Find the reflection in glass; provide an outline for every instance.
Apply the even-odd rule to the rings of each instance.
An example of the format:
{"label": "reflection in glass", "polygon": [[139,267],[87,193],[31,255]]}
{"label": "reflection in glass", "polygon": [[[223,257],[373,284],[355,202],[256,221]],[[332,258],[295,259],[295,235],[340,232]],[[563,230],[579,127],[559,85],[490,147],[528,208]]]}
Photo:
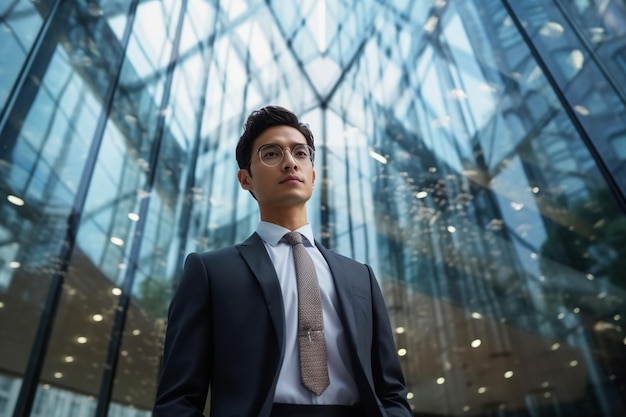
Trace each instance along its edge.
{"label": "reflection in glass", "polygon": [[[24,405],[35,416],[149,416],[157,379],[168,304],[186,253],[221,247],[245,239],[259,222],[255,202],[237,183],[234,150],[246,114],[268,103],[291,108],[310,124],[316,138],[315,166],[318,183],[308,211],[317,239],[334,250],[371,265],[382,283],[415,416],[616,416],[625,415],[626,221],[626,102],[624,52],[626,12],[621,1],[467,1],[223,2],[157,0],[125,3],[13,2],[0,10],[0,290],[0,417]],[[40,361],[42,370],[33,374],[31,362]]]}

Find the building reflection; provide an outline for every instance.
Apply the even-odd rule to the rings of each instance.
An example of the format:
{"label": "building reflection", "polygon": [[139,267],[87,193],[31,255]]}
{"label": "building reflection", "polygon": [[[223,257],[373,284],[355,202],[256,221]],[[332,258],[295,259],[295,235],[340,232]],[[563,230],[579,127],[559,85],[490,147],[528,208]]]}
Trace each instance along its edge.
{"label": "building reflection", "polygon": [[408,2],[402,1],[235,1],[29,2],[18,0],[0,7],[0,384],[0,416],[28,416],[148,416],[154,396],[168,304],[186,254],[242,241],[258,223],[254,201],[238,187],[233,150],[246,114],[270,102],[288,106],[309,122],[317,138],[317,188],[309,209],[316,235],[327,247],[371,265],[381,280],[409,389],[408,398],[416,416],[620,416],[626,414],[625,260],[626,256],[626,118],[625,9],[621,1],[509,0]]}

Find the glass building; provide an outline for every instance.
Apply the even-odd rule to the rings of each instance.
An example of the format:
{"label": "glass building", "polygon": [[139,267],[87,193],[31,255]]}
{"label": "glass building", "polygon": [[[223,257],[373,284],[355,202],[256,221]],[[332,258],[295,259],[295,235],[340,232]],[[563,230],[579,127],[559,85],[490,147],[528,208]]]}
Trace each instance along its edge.
{"label": "glass building", "polygon": [[308,210],[318,240],[333,250],[372,265],[384,291],[415,416],[620,417],[626,413],[626,2],[619,0],[4,0],[0,1],[0,417],[148,417],[155,392],[168,304],[186,254],[242,241],[257,227],[256,202],[237,185],[234,149],[247,113],[270,103],[291,108],[311,125],[317,141],[317,187]]}

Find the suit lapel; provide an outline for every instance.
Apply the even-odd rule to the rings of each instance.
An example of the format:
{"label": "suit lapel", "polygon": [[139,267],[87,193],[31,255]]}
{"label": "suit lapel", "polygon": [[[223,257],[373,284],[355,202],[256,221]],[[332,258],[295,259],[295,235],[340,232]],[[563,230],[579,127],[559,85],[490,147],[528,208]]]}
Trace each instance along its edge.
{"label": "suit lapel", "polygon": [[[373,382],[371,378],[371,360],[368,356],[367,340],[371,341],[372,336],[370,328],[372,318],[366,319],[366,315],[357,312],[365,308],[370,308],[371,298],[370,280],[364,267],[364,272],[359,272],[354,263],[325,248],[316,242],[316,245],[324,257],[330,269],[336,288],[340,309],[340,319],[344,327],[348,346],[354,352],[351,356],[354,375],[363,403],[368,404],[375,410],[379,407],[375,398],[373,388]],[[365,278],[362,274],[366,274]]]}
{"label": "suit lapel", "polygon": [[[284,326],[283,300],[279,282],[276,271],[258,234],[255,233],[244,242],[238,246],[240,253],[259,283],[264,296],[269,314],[273,323],[280,346],[284,346],[285,331]],[[280,361],[282,362],[283,353],[281,351],[281,357]]]}
{"label": "suit lapel", "polygon": [[269,415],[271,410],[274,395],[273,394],[284,358],[285,340],[285,329],[283,299],[279,281],[274,267],[262,241],[259,234],[255,233],[237,247],[242,257],[249,267],[259,284],[265,300],[268,312],[273,323],[277,339],[277,343],[280,348],[279,356],[276,371],[273,377],[271,394],[266,397],[264,402],[258,415]]}

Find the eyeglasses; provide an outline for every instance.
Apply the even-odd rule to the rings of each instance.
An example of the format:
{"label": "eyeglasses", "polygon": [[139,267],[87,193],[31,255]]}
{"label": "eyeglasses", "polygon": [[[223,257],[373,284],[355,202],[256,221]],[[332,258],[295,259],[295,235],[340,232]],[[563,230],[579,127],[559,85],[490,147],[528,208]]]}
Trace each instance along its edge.
{"label": "eyeglasses", "polygon": [[312,164],[314,160],[314,151],[308,144],[297,144],[290,148],[284,148],[276,144],[265,144],[258,149],[258,155],[260,160],[265,166],[272,167],[279,165],[284,159],[285,154],[283,149],[289,149],[290,152],[294,160],[300,164]]}

